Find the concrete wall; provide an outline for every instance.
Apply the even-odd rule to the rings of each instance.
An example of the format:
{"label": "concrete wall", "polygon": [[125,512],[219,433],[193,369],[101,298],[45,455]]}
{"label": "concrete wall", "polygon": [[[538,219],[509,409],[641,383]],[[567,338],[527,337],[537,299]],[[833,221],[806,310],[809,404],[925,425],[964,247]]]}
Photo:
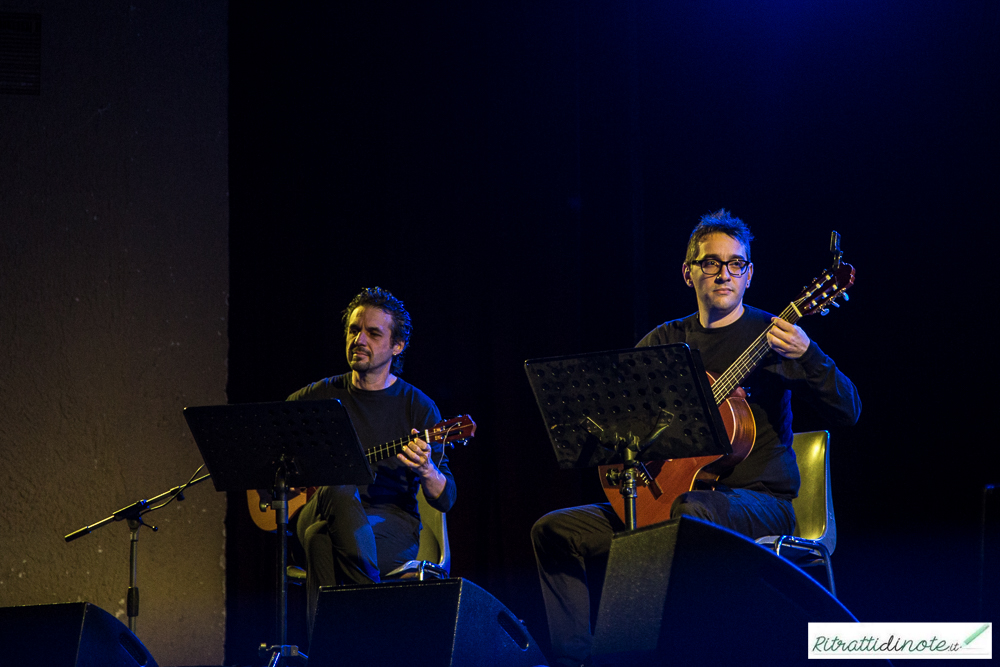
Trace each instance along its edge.
{"label": "concrete wall", "polygon": [[[228,277],[227,2],[12,1],[0,4],[0,11],[41,14],[42,82],[39,96],[0,95],[0,490],[0,606],[88,600],[126,621],[124,597],[128,586],[129,531],[124,522],[111,524],[67,545],[63,536],[132,502],[151,497],[187,480],[203,461],[182,417],[183,406],[225,403]],[[187,499],[147,516],[160,531],[140,530],[138,574],[141,602],[137,633],[161,666],[222,663],[224,633],[224,497],[207,482],[188,490]]]}

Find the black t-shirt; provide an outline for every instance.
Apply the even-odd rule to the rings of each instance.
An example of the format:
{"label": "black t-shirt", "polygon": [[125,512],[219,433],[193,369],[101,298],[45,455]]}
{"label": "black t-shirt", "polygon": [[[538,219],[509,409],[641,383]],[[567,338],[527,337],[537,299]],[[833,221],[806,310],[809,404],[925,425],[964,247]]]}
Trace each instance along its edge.
{"label": "black t-shirt", "polygon": [[[797,495],[800,479],[792,444],[792,416],[790,400],[792,390],[813,403],[822,416],[834,424],[854,424],[859,416],[861,407],[856,387],[812,341],[805,354],[797,360],[788,360],[770,350],[760,364],[743,382],[756,425],[756,437],[753,448],[745,460],[719,479],[729,487],[767,491],[778,497],[792,498]],[[744,305],[744,313],[736,323],[708,330],[701,325],[697,313],[659,325],[638,343],[638,347],[684,342],[700,352],[706,371],[721,375],[770,325],[772,314]]]}
{"label": "black t-shirt", "polygon": [[[293,393],[287,400],[312,400],[339,399],[347,410],[362,445],[367,449],[396,440],[408,435],[412,428],[423,430],[441,421],[440,413],[433,401],[420,390],[399,378],[387,389],[375,391],[360,390],[352,385],[350,373],[320,380]],[[362,504],[366,507],[394,505],[418,517],[416,497],[420,479],[393,456],[375,465],[376,478],[372,484],[359,487]],[[447,486],[437,499],[427,499],[429,504],[440,511],[447,512],[453,506],[457,493],[453,476],[449,469],[443,444],[432,444],[434,461],[447,480]]]}

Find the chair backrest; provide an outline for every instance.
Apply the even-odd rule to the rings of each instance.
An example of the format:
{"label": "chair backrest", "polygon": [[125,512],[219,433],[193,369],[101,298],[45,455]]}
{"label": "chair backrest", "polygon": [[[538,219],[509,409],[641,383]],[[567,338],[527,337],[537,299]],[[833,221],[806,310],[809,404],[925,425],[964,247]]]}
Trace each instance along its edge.
{"label": "chair backrest", "polygon": [[430,506],[425,497],[421,487],[417,493],[418,509],[422,523],[417,560],[426,561],[439,565],[450,573],[450,547],[447,532],[446,518],[445,514]]}
{"label": "chair backrest", "polygon": [[798,464],[801,480],[801,484],[798,496],[793,502],[797,520],[795,535],[807,539],[819,541],[832,553],[836,543],[836,528],[830,481],[829,454],[829,433],[825,431],[794,433],[793,446]]}

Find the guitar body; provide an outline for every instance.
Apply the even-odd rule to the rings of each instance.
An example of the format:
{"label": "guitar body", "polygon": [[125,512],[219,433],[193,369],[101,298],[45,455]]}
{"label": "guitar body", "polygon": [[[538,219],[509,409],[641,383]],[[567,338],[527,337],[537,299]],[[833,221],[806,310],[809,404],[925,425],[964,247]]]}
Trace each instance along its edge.
{"label": "guitar body", "polygon": [[[650,478],[649,484],[637,483],[636,514],[636,528],[669,520],[673,503],[682,494],[691,490],[697,479],[717,479],[719,475],[741,462],[749,455],[755,441],[756,425],[744,390],[738,386],[719,406],[721,416],[733,453],[721,456],[715,455],[651,462],[644,463]],[[599,473],[604,492],[613,508],[620,518],[625,521],[625,500],[621,494],[619,485],[611,485],[607,473],[611,469],[621,470],[621,465],[599,466]],[[708,373],[711,384],[718,378],[714,373]]]}
{"label": "guitar body", "polygon": [[[714,480],[724,472],[734,467],[745,459],[749,455],[755,441],[756,431],[756,424],[751,410],[746,398],[746,391],[741,387],[736,387],[719,406],[720,413],[733,453],[718,457],[709,465],[705,467],[705,472],[710,474]],[[709,372],[710,384],[714,385],[719,376]]]}
{"label": "guitar body", "polygon": [[[636,526],[639,528],[669,520],[673,503],[679,495],[690,490],[699,473],[703,468],[719,458],[716,454],[708,456],[648,462],[644,463],[651,479],[651,484],[637,483],[636,514]],[[622,470],[622,465],[608,465],[599,467],[600,480],[608,500],[620,519],[625,523],[625,500],[620,491],[620,485],[611,485],[606,474],[613,469]]]}
{"label": "guitar body", "polygon": [[[248,506],[251,518],[257,527],[268,532],[276,532],[277,528],[276,513],[272,508],[261,510],[262,495],[256,490],[247,490],[247,496]],[[309,487],[306,493],[300,493],[288,499],[288,513],[289,521],[304,506],[315,490],[315,487]]]}
{"label": "guitar body", "polygon": [[[393,441],[368,448],[365,452],[366,459],[370,465],[395,457],[414,438],[421,438],[429,444],[440,443],[444,447],[454,447],[453,443],[466,441],[474,436],[477,426],[468,414],[438,422],[432,427],[412,435],[407,435]],[[266,500],[258,490],[247,490],[247,497],[250,517],[260,529],[270,532],[277,532],[276,511],[268,506],[272,498],[270,492],[265,491]],[[289,520],[303,507],[312,496],[317,487],[307,487],[288,499],[288,514]]]}

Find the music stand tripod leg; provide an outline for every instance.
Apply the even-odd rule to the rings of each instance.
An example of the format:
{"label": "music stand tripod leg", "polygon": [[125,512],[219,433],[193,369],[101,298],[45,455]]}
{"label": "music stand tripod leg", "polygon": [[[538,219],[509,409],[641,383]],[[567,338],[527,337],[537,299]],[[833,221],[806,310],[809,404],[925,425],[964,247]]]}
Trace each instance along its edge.
{"label": "music stand tripod leg", "polygon": [[624,500],[625,523],[629,530],[635,530],[637,525],[636,510],[637,489],[636,488],[636,469],[637,465],[636,452],[630,447],[626,447],[624,452],[623,481],[620,492]]}
{"label": "music stand tripod leg", "polygon": [[271,506],[275,513],[278,538],[276,578],[277,590],[276,615],[276,633],[279,644],[269,647],[265,644],[261,644],[260,651],[262,655],[270,654],[267,667],[276,667],[286,663],[286,658],[299,657],[308,660],[307,656],[299,651],[297,646],[287,644],[287,575],[288,507],[288,489],[286,479],[286,469],[283,456],[283,462],[277,473]]}
{"label": "music stand tripod leg", "polygon": [[624,522],[627,529],[634,530],[637,526],[636,504],[637,494],[637,487],[636,478],[638,474],[638,463],[636,450],[624,444],[619,450],[623,458],[623,464],[621,469],[613,468],[607,471],[606,475],[611,484],[620,487],[619,491],[623,499]]}

